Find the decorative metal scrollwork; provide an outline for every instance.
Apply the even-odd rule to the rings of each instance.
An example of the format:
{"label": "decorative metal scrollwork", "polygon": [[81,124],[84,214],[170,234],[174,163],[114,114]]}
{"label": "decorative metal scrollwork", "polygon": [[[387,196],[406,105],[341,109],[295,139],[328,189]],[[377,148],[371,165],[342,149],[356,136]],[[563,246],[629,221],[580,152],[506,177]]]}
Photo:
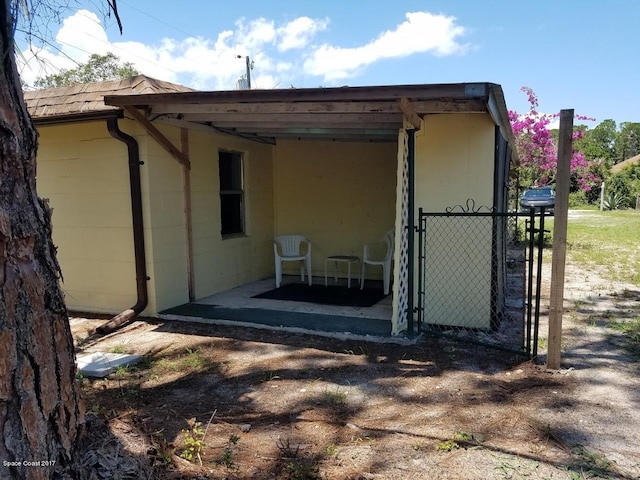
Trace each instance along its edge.
{"label": "decorative metal scrollwork", "polygon": [[495,212],[495,208],[486,206],[478,206],[476,209],[475,200],[470,198],[466,202],[466,206],[458,205],[452,207],[448,207],[445,209],[446,213],[478,213],[482,212],[493,213]]}

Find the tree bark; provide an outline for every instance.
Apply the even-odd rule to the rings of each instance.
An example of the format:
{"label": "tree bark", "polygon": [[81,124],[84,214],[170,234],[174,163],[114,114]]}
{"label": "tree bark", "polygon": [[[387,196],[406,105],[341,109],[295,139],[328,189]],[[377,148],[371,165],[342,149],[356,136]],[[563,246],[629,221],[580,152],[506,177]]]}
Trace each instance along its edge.
{"label": "tree bark", "polygon": [[83,419],[78,386],[75,380],[76,371],[72,340],[67,313],[59,283],[60,271],[51,237],[50,208],[36,194],[36,165],[37,133],[27,112],[15,63],[13,29],[15,22],[11,9],[11,0],[0,0],[0,151],[0,432],[0,478],[31,479],[51,478],[70,468]]}

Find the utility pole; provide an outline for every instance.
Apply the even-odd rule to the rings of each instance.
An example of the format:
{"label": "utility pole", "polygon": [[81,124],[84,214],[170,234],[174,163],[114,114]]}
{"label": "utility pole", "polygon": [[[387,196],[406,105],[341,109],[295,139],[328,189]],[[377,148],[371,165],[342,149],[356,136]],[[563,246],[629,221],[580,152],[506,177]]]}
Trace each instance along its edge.
{"label": "utility pole", "polygon": [[246,67],[247,85],[248,89],[251,89],[251,68],[252,66],[250,61],[250,57],[248,55],[245,57],[246,63]]}
{"label": "utility pole", "polygon": [[[249,55],[245,56],[246,68],[246,81],[247,89],[251,89],[251,69],[252,71],[254,65],[253,60],[252,62]],[[236,55],[236,58],[241,59],[243,55]]]}

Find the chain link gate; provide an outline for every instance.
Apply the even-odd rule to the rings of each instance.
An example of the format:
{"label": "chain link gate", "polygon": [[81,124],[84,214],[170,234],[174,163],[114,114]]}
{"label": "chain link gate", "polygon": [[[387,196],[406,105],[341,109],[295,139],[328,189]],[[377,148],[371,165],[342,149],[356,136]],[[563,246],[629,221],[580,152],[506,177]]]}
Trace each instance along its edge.
{"label": "chain link gate", "polygon": [[417,229],[419,236],[416,252],[418,259],[417,286],[417,329],[421,331],[522,354],[532,358],[537,357],[544,232],[545,211],[530,209],[526,212],[496,212],[486,207],[476,208],[473,200],[468,200],[466,206],[457,206],[442,212],[425,212],[420,208]]}

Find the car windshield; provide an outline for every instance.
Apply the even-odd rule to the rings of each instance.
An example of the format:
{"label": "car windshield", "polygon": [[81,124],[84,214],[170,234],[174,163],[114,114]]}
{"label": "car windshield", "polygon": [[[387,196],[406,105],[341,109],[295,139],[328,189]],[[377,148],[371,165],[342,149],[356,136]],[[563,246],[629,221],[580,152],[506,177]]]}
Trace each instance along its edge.
{"label": "car windshield", "polygon": [[548,197],[553,195],[553,191],[549,188],[546,188],[542,189],[535,189],[527,190],[524,192],[524,196],[529,197]]}

